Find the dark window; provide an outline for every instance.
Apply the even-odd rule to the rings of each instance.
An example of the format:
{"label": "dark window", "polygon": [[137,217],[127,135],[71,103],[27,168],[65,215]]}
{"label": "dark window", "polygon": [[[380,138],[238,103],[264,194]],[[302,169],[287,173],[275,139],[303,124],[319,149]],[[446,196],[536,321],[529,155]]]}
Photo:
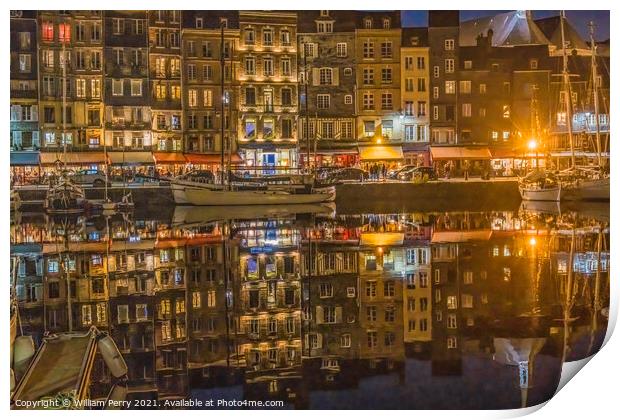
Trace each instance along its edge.
{"label": "dark window", "polygon": [[249,304],[250,308],[258,308],[259,304],[259,291],[257,290],[251,290],[249,293]]}
{"label": "dark window", "polygon": [[294,298],[295,294],[293,289],[286,289],[285,292],[285,305],[293,305],[295,300]]}
{"label": "dark window", "polygon": [[49,297],[50,299],[59,298],[59,290],[60,292],[59,282],[50,282],[49,284],[48,282],[49,291],[48,289]]}
{"label": "dark window", "polygon": [[256,103],[256,95],[255,88],[246,88],[245,91],[246,97],[245,101],[247,106],[248,105],[255,105]]}
{"label": "dark window", "polygon": [[47,123],[55,123],[55,108],[53,107],[45,107],[44,110],[44,122]]}

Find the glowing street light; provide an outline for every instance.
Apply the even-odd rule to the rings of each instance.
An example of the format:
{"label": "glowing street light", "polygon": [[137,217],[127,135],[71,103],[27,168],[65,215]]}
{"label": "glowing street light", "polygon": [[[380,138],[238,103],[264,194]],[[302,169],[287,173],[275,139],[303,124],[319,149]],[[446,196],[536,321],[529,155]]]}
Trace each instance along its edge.
{"label": "glowing street light", "polygon": [[381,137],[377,137],[376,139],[376,143],[379,144],[383,143],[382,142],[382,138]]}
{"label": "glowing street light", "polygon": [[537,241],[535,237],[531,237],[529,241],[529,244],[532,246],[536,246]]}

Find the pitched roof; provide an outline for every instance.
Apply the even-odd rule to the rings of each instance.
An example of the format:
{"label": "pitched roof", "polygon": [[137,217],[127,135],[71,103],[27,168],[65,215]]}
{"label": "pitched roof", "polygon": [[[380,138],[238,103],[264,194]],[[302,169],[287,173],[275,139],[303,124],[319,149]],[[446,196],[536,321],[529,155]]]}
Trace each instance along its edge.
{"label": "pitched roof", "polygon": [[428,46],[428,28],[424,27],[408,27],[402,29],[402,38],[401,43],[402,47],[424,47]]}
{"label": "pitched roof", "polygon": [[[550,18],[537,19],[535,22],[536,24],[550,41],[554,45],[559,49],[562,49],[561,34],[561,29],[560,24],[561,20],[560,16],[548,17]],[[567,18],[564,27],[565,37],[565,41],[567,41],[569,49],[588,49],[588,46],[578,33],[572,26]]]}
{"label": "pitched roof", "polygon": [[525,11],[513,11],[505,13],[461,22],[460,29],[459,45],[466,46],[476,45],[476,39],[481,34],[486,36],[490,29],[493,33],[492,46],[508,46],[530,44],[550,44],[549,40],[533,20],[530,13]]}

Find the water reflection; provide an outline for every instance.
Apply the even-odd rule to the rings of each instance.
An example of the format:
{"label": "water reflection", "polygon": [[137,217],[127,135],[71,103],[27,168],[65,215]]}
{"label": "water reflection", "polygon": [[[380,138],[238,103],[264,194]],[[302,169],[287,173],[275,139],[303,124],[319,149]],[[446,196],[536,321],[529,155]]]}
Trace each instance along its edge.
{"label": "water reflection", "polygon": [[[336,215],[332,209],[238,210],[176,208],[173,214],[54,219],[38,214],[23,215],[11,228],[11,255],[19,259],[17,297],[24,334],[32,334],[38,343],[45,333],[86,330],[93,325],[110,332],[129,365],[129,399],[179,399],[188,397],[285,401],[288,408],[512,408],[537,404],[551,397],[559,380],[562,363],[587,357],[599,350],[606,331],[609,300],[609,221],[573,213],[531,211]],[[102,364],[95,369],[90,395],[104,394],[111,379]]]}

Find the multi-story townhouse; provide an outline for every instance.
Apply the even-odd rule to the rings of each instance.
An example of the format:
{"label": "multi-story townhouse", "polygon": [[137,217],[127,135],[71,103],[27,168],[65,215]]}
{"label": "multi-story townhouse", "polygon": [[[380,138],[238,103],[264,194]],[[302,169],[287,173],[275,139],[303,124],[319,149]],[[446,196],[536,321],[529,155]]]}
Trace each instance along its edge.
{"label": "multi-story townhouse", "polygon": [[[238,109],[239,104],[237,76],[239,72],[239,21],[237,12],[219,11],[184,11],[183,16],[183,76],[184,142],[185,158],[189,163],[206,169],[217,170],[221,165],[223,156],[225,165],[230,161],[239,164],[239,158],[236,152],[237,139]],[[225,64],[222,70],[222,58]],[[222,92],[222,76],[224,88]]]}
{"label": "multi-story townhouse", "polygon": [[297,21],[296,13],[276,11],[271,12],[241,11],[239,15],[240,40],[239,51],[240,70],[239,79],[241,91],[239,109],[240,126],[239,131],[239,147],[247,165],[262,167],[262,172],[268,174],[274,171],[273,167],[296,167],[298,163],[297,150],[298,131],[297,126],[298,101],[297,84],[297,45],[296,41]]}
{"label": "multi-story townhouse", "polygon": [[428,36],[430,52],[429,62],[431,103],[430,107],[431,145],[458,144],[456,133],[457,117],[457,91],[458,75],[457,68],[459,45],[459,11],[429,11],[429,19]]}
{"label": "multi-story townhouse", "polygon": [[39,27],[39,108],[42,143],[41,164],[47,171],[53,171],[60,161],[74,168],[105,164],[105,158],[102,148],[101,116],[102,28],[102,19],[99,11],[40,11],[38,15]]}
{"label": "multi-story townhouse", "polygon": [[156,155],[156,160],[161,161],[157,153],[183,153],[182,127],[181,62],[181,10],[156,10],[148,12],[148,29],[149,47],[148,51],[149,91],[152,123],[151,130],[153,151]]}
{"label": "multi-story townhouse", "polygon": [[355,59],[357,86],[356,90],[357,112],[357,139],[367,145],[360,148],[360,160],[401,160],[403,156],[401,144],[403,131],[400,126],[402,113],[400,94],[401,72],[400,63],[401,33],[400,12],[359,12],[356,16],[355,45]]}
{"label": "multi-story townhouse", "polygon": [[148,56],[149,36],[147,11],[104,11],[104,65],[105,141],[108,152],[121,152],[115,159],[117,163],[128,165],[152,167],[152,162],[147,162],[143,152],[151,152],[152,148],[151,128],[152,123],[149,88]]}
{"label": "multi-story townhouse", "polygon": [[300,91],[299,122],[301,129],[298,137],[300,153],[300,163],[304,165],[314,157],[317,166],[352,166],[357,162],[356,131],[356,114],[355,87],[356,83],[355,48],[355,11],[300,11],[298,25],[298,59],[300,72],[299,87]]}
{"label": "multi-story townhouse", "polygon": [[36,180],[39,175],[39,156],[38,149],[40,148],[39,129],[38,88],[38,36],[36,11],[11,11],[10,26],[10,104],[11,108],[10,119],[10,141],[12,176],[15,181],[25,182],[29,179]]}
{"label": "multi-story townhouse", "polygon": [[400,107],[402,111],[400,128],[404,131],[400,135],[403,142],[403,150],[406,163],[429,166],[430,162],[429,143],[429,112],[430,100],[428,28],[403,28],[400,54],[401,80],[400,84],[401,92],[401,103]]}

